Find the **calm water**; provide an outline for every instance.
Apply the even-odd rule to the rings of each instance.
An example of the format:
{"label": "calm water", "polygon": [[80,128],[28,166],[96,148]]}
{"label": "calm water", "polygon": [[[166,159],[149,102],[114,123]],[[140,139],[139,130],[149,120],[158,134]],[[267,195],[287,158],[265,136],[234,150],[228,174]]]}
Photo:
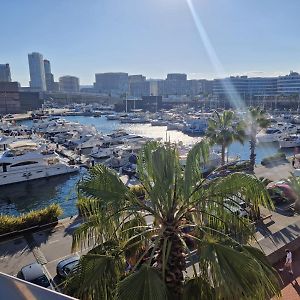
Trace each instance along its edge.
{"label": "calm water", "polygon": [[[64,211],[64,216],[69,216],[77,213],[76,205],[76,184],[86,171],[83,168],[77,175],[66,175],[38,180],[31,182],[12,185],[4,187],[0,187],[0,213],[7,214],[12,214],[16,215],[22,213],[35,209],[43,208],[51,203],[59,203]],[[118,121],[107,121],[105,117],[69,116],[64,119],[88,125],[94,125],[101,133],[109,133],[113,130],[118,129],[124,129],[129,132],[149,137],[166,139],[176,142],[181,141],[186,144],[194,143],[202,138],[196,137],[191,137],[177,131],[167,131],[166,126],[156,127],[146,124],[122,124]],[[235,143],[230,146],[229,151],[229,155],[240,155],[241,159],[248,159],[249,155],[249,143],[247,140],[243,145],[239,143]],[[276,153],[278,150],[278,144],[257,145],[257,162],[259,163],[263,157]],[[23,122],[29,124],[30,121]]]}

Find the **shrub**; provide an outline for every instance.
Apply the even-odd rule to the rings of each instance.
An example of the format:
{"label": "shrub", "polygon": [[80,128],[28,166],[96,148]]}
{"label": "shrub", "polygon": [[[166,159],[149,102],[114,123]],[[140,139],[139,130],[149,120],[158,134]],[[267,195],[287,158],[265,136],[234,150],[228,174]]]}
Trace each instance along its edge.
{"label": "shrub", "polygon": [[0,234],[3,234],[15,231],[23,230],[35,226],[42,225],[56,221],[63,212],[61,208],[58,204],[51,204],[51,205],[43,209],[32,211],[28,213],[17,216],[4,215],[0,215]]}
{"label": "shrub", "polygon": [[145,190],[143,186],[141,185],[132,185],[134,186],[130,186],[130,191],[137,197],[141,199],[143,199],[145,196]]}
{"label": "shrub", "polygon": [[286,160],[286,154],[281,152],[279,152],[271,156],[267,157],[263,159],[262,158],[261,164],[264,165],[271,163],[275,161]]}

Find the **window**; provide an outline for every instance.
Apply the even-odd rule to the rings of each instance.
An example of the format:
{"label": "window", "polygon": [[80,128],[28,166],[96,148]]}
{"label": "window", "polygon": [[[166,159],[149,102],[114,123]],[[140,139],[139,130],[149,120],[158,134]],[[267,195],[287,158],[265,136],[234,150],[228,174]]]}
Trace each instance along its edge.
{"label": "window", "polygon": [[33,161],[24,161],[26,162],[22,162],[12,165],[10,166],[12,167],[16,167],[29,165],[36,164],[39,162]]}

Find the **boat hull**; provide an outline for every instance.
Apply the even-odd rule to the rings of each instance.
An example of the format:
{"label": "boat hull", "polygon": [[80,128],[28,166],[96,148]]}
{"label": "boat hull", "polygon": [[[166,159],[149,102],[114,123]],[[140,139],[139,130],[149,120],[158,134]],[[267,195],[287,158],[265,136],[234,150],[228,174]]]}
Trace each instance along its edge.
{"label": "boat hull", "polygon": [[279,141],[279,144],[280,148],[289,148],[300,147],[300,141],[296,142],[298,141]]}
{"label": "boat hull", "polygon": [[29,168],[21,170],[18,170],[10,172],[0,172],[0,186],[8,185],[10,184],[24,182],[44,178],[66,174],[77,172],[80,168],[73,166],[69,166],[62,164],[58,164],[50,166],[38,166],[33,168]]}

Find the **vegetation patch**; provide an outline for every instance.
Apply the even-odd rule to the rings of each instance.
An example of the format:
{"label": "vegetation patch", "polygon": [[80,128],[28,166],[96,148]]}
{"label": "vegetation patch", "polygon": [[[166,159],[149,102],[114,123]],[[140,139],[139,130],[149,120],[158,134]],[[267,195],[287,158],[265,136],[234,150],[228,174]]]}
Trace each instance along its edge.
{"label": "vegetation patch", "polygon": [[43,209],[32,211],[28,213],[17,216],[4,215],[0,215],[0,234],[3,234],[11,232],[23,230],[32,227],[46,224],[57,221],[58,217],[64,212],[58,204],[51,204],[51,205]]}
{"label": "vegetation patch", "polygon": [[286,160],[286,154],[281,152],[279,152],[271,156],[264,158],[261,162],[262,165],[266,165],[279,161]]}

